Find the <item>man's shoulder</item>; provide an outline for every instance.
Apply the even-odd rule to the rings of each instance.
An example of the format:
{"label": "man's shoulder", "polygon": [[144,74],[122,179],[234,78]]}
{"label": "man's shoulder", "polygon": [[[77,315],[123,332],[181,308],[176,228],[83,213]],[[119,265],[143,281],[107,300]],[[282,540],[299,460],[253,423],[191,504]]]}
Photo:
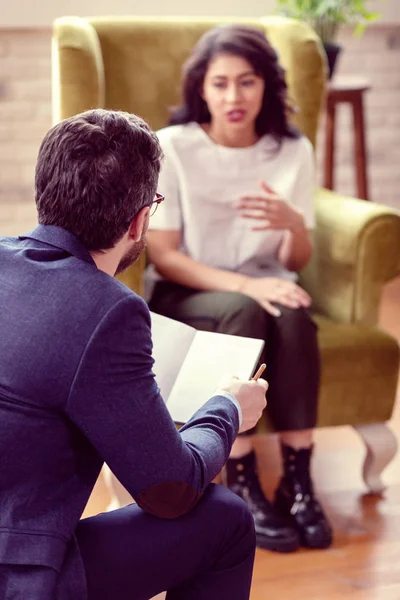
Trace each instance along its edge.
{"label": "man's shoulder", "polygon": [[147,305],[143,298],[123,283],[114,277],[112,277],[101,271],[98,271],[97,275],[98,279],[96,282],[96,292],[99,297],[104,295],[108,300],[110,304],[118,304],[123,302],[132,306],[137,305],[135,306],[147,307]]}
{"label": "man's shoulder", "polygon": [[[79,348],[85,346],[92,340],[108,339],[112,331],[126,332],[126,336],[133,335],[135,331],[141,334],[151,327],[149,310],[145,300],[118,280],[95,268],[76,259],[70,265],[63,273],[59,272],[53,289],[56,299],[49,308],[59,326],[59,330],[62,336],[72,339]],[[59,309],[62,301],[63,310]]]}
{"label": "man's shoulder", "polygon": [[8,237],[0,237],[0,255],[9,279],[15,288],[22,287],[27,277],[34,278],[35,286],[31,296],[36,298],[38,303],[42,302],[46,299],[48,311],[59,311],[61,300],[63,305],[63,311],[66,321],[83,318],[87,314],[87,322],[89,329],[95,322],[100,320],[111,310],[119,304],[128,304],[140,312],[140,307],[147,306],[143,299],[120,281],[100,270],[93,264],[65,252],[60,248],[55,248],[30,240]]}
{"label": "man's shoulder", "polygon": [[[88,269],[83,269],[79,272],[75,272],[77,287],[77,292],[83,305],[86,305],[86,309],[91,310],[95,312],[99,311],[99,317],[110,310],[118,310],[118,306],[122,310],[125,306],[129,306],[135,311],[148,310],[147,305],[144,299],[116,278],[109,275],[100,270],[92,268],[88,264]],[[73,278],[71,282],[73,285]]]}

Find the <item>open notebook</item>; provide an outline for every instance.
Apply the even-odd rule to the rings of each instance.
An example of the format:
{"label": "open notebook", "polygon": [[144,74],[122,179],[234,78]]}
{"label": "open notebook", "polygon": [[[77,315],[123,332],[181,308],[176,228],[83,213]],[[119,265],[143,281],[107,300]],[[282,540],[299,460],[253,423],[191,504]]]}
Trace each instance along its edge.
{"label": "open notebook", "polygon": [[[163,397],[171,415],[176,423],[185,423],[207,400],[213,396],[223,375],[229,374],[248,379],[252,376],[264,344],[262,340],[253,339],[216,333],[203,332],[171,319],[151,313],[153,342],[154,372]],[[107,510],[114,510],[132,502],[132,498],[106,465],[104,465],[104,476],[111,500]]]}
{"label": "open notebook", "polygon": [[178,423],[185,423],[215,392],[222,377],[228,374],[247,379],[252,376],[264,345],[264,341],[256,339],[210,332],[199,331],[187,325],[151,312],[153,346],[154,370],[156,380],[173,420]]}

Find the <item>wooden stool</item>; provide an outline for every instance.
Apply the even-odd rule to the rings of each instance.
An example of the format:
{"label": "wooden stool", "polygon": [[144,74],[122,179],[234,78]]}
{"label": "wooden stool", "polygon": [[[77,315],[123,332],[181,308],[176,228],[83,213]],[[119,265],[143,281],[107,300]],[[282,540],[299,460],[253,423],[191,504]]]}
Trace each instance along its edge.
{"label": "wooden stool", "polygon": [[328,83],[327,95],[325,153],[324,180],[324,187],[331,190],[334,190],[334,164],[335,142],[335,126],[336,106],[340,103],[349,103],[352,105],[354,126],[354,156],[356,168],[357,182],[357,192],[358,198],[368,200],[368,187],[366,167],[367,167],[363,99],[363,93],[368,90],[370,86],[367,81],[360,78],[341,78]]}

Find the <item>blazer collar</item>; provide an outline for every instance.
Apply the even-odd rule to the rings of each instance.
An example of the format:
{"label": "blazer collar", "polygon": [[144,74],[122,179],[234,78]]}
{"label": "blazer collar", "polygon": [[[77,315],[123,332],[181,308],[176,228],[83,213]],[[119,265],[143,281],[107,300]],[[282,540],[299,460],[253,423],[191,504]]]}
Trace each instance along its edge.
{"label": "blazer collar", "polygon": [[38,225],[34,230],[20,236],[19,239],[31,239],[46,243],[52,246],[63,250],[79,259],[96,266],[94,261],[89,252],[76,236],[61,227],[50,225]]}

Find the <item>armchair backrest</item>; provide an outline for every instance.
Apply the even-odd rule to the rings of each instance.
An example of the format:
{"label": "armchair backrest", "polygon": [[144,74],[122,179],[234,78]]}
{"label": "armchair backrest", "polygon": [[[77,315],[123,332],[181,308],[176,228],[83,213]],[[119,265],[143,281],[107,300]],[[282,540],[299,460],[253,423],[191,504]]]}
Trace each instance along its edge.
{"label": "armchair backrest", "polygon": [[[196,42],[207,29],[233,19],[220,19],[110,17],[95,18],[63,17],[55,21],[53,27],[53,122],[94,107],[125,110],[140,115],[156,130],[167,124],[169,107],[176,105],[180,100],[179,91],[182,65]],[[323,96],[326,74],[325,56],[318,37],[310,27],[301,22],[279,17],[267,17],[259,19],[238,19],[234,22],[246,23],[263,30],[278,54],[281,65],[285,68],[290,95],[298,111],[292,119],[302,132],[315,144],[320,109]]]}
{"label": "armchair backrest", "polygon": [[[232,19],[221,19],[110,17],[95,18],[63,17],[56,20],[53,25],[52,52],[52,83],[53,123],[92,108],[103,108],[128,111],[140,115],[156,130],[167,124],[170,107],[180,102],[181,67],[196,42],[206,30],[222,23],[231,23]],[[319,38],[309,26],[298,21],[277,17],[266,17],[261,19],[238,19],[234,22],[249,24],[264,31],[279,57],[280,63],[285,70],[291,100],[298,109],[292,120],[315,146],[320,108],[323,98],[326,75],[326,59]],[[143,273],[145,258],[143,253],[138,262],[117,277],[140,295],[143,291]]]}

